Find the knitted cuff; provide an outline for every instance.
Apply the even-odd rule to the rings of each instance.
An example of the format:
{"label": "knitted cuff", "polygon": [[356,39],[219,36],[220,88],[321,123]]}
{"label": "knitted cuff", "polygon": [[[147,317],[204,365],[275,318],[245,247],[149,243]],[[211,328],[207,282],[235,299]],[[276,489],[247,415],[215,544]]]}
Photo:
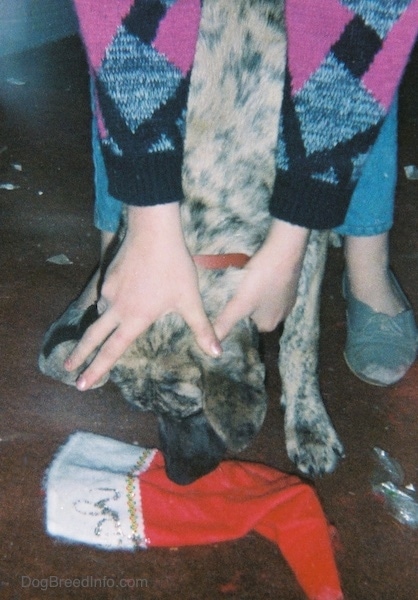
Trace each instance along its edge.
{"label": "knitted cuff", "polygon": [[270,202],[270,214],[274,217],[284,221],[310,229],[331,229],[340,225],[344,222],[353,189],[351,188],[344,191],[339,187],[324,181],[306,178],[302,180],[294,174],[278,170]]}
{"label": "knitted cuff", "polygon": [[141,156],[134,160],[128,160],[110,153],[104,149],[104,155],[109,181],[109,192],[112,196],[129,205],[142,206],[149,206],[168,203],[182,200],[184,195],[182,188],[182,164],[183,158],[182,153],[152,153]]}

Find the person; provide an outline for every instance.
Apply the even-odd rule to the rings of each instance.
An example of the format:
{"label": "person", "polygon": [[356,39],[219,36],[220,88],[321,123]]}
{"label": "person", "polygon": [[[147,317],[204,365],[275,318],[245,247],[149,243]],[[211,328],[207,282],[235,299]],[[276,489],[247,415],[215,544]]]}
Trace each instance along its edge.
{"label": "person", "polygon": [[[196,272],[182,236],[180,220],[182,141],[179,125],[186,106],[188,78],[193,61],[200,16],[200,0],[140,1],[122,0],[118,3],[93,0],[74,0],[93,76],[95,112],[110,194],[128,206],[127,235],[108,269],[97,302],[100,317],[87,331],[65,364],[68,371],[79,367],[93,350],[100,347],[98,354],[76,383],[80,390],[88,389],[113,365],[133,339],[164,314],[177,311],[190,326],[201,349],[214,357],[223,352],[220,343],[237,320],[250,315],[260,330],[272,330],[291,311],[310,228],[335,228],[343,223],[353,191],[386,118],[417,33],[418,0],[391,3],[324,0],[314,5],[288,0],[286,6],[288,41],[288,63],[277,154],[277,177],[271,202],[272,226],[262,247],[249,261],[239,290],[213,325],[205,314],[198,290]],[[364,306],[373,312],[396,320],[399,314],[408,314],[405,336],[408,340],[407,356],[416,353],[416,330],[411,310],[388,268],[387,231],[363,237],[348,235],[346,246],[347,267],[346,292],[348,302],[361,317]],[[354,259],[363,256],[366,242],[368,256],[376,256],[375,274],[382,285],[375,304],[359,281],[362,267]],[[96,292],[94,278],[79,300],[87,303]],[[351,342],[345,351],[349,365],[353,354]],[[369,381],[382,384],[390,383],[386,378],[374,379],[373,372]],[[112,231],[103,235],[105,249],[112,238]]]}

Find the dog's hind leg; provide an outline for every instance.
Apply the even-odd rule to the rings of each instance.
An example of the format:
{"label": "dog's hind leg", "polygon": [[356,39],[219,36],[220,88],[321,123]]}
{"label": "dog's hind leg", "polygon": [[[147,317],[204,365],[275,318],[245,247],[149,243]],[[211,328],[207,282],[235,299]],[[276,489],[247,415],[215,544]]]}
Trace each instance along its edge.
{"label": "dog's hind leg", "polygon": [[281,404],[285,412],[285,431],[287,454],[301,472],[314,476],[333,471],[344,451],[324,406],[319,389],[318,370],[319,316],[321,286],[326,259],[329,233],[325,231],[313,231],[310,236],[301,274],[295,306],[285,322],[283,333],[280,340],[279,367],[282,384]]}

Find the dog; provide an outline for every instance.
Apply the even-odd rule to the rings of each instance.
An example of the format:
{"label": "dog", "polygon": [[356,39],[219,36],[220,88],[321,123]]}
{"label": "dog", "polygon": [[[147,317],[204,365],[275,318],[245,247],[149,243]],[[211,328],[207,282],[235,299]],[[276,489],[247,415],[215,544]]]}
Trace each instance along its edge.
{"label": "dog", "polygon": [[[268,207],[275,175],[275,155],[285,68],[286,43],[282,0],[205,0],[190,88],[185,126],[185,145],[183,175],[184,200],[181,205],[182,226],[187,246],[196,263],[201,293],[207,315],[213,321],[234,294],[243,275],[242,263],[262,245],[271,223]],[[187,484],[216,468],[226,451],[241,452],[261,429],[266,412],[265,368],[260,358],[258,333],[251,319],[242,319],[224,340],[222,357],[214,359],[204,354],[196,344],[193,334],[179,315],[169,314],[155,323],[131,345],[110,372],[110,379],[117,384],[126,399],[144,411],[151,410],[158,416],[160,443],[165,459],[167,476],[178,484]],[[318,385],[317,367],[320,290],[327,251],[328,233],[313,231],[310,236],[298,288],[296,304],[286,321],[280,343],[279,368],[282,381],[281,404],[285,412],[285,432],[287,452],[300,471],[312,476],[333,471],[343,449],[323,404]],[[69,373],[64,370],[63,362],[87,328],[97,317],[96,307],[81,312],[75,301],[46,333],[39,359],[39,367],[43,373],[71,385],[94,356],[77,372]]]}

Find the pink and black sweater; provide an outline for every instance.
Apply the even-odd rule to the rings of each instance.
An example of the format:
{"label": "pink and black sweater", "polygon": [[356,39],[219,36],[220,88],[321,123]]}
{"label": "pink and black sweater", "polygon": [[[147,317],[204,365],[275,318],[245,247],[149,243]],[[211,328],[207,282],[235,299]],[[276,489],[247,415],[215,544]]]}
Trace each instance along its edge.
{"label": "pink and black sweater", "polygon": [[[272,216],[309,228],[331,228],[343,222],[355,184],[393,99],[418,31],[418,0],[319,0],[315,2],[287,0],[288,65],[277,152],[277,176],[270,207]],[[182,200],[181,169],[183,154],[184,122],[191,68],[193,63],[201,11],[201,0],[74,0],[96,90],[96,110],[111,195],[126,203],[136,205],[152,205]]]}

